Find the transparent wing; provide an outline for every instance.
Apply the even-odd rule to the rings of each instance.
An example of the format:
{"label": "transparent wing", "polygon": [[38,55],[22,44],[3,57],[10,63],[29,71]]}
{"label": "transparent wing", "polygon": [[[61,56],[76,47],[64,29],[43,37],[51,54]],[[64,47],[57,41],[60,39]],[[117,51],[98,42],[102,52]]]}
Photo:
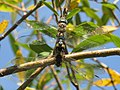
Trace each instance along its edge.
{"label": "transparent wing", "polygon": [[98,49],[105,48],[104,45],[110,42],[111,42],[110,38],[108,34],[109,33],[111,32],[109,30],[107,31],[108,30],[104,31],[105,30],[101,27],[98,27],[98,26],[91,22],[86,22],[77,26],[69,25],[69,23],[67,28],[66,32],[67,30],[66,39],[67,45],[72,48],[73,48],[73,52],[76,52],[86,50],[95,50],[92,48]]}
{"label": "transparent wing", "polygon": [[[75,61],[76,60],[72,58],[69,59],[74,60],[74,61],[69,62],[68,61],[68,65],[70,72],[70,74],[73,80],[75,78],[73,77],[71,69],[73,70],[77,80],[80,84],[81,85],[85,84],[85,81],[87,84],[87,82],[92,84],[92,80],[93,81],[97,79],[100,79],[100,75],[104,73],[104,71],[101,66],[95,63],[96,62],[92,63],[94,62],[89,63],[82,61],[84,60],[79,60]],[[62,61],[65,62],[67,61]],[[102,80],[101,81],[102,83]]]}

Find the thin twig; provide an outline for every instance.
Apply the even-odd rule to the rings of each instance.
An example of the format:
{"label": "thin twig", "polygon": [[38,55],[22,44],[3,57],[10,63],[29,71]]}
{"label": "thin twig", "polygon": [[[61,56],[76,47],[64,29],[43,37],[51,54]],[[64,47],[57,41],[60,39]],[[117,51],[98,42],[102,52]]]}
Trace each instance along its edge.
{"label": "thin twig", "polygon": [[103,68],[107,71],[110,77],[112,85],[114,89],[115,90],[117,90],[116,86],[115,88],[114,80],[109,70],[109,67],[103,63],[99,61],[95,58],[92,58],[92,60],[96,62]]}
{"label": "thin twig", "polygon": [[[39,31],[38,29],[37,32],[37,39],[41,41],[42,41],[42,35]],[[35,20],[38,21],[39,21],[38,9],[37,11],[36,9],[35,14]],[[37,3],[37,0],[34,0],[34,5],[38,4]]]}
{"label": "thin twig", "polygon": [[[52,5],[55,10],[56,12],[57,10],[56,5],[54,0],[52,0]],[[54,15],[57,23],[58,23],[58,17],[55,13]]]}
{"label": "thin twig", "polygon": [[54,76],[57,83],[60,90],[63,90],[62,84],[58,76],[57,75],[57,74],[53,66],[51,65],[50,64],[50,68]]}
{"label": "thin twig", "polygon": [[0,4],[5,4],[10,7],[19,11],[27,12],[25,11],[27,10],[24,10],[19,7],[12,4],[8,3],[4,1],[0,2]]}
{"label": "thin twig", "polygon": [[65,62],[65,64],[68,76],[70,81],[73,85],[74,86],[76,87],[76,85],[72,79],[71,75],[70,77],[70,72],[67,62]]}
{"label": "thin twig", "polygon": [[[0,70],[0,77],[4,77],[3,76],[15,73],[22,71],[30,70],[31,69],[40,67],[44,67],[55,64],[55,57],[51,57],[53,58],[43,59],[41,60],[40,58],[40,60],[28,62],[17,66],[12,66],[7,68],[1,69]],[[90,58],[97,57],[103,57],[115,55],[120,55],[120,48],[112,48],[110,49],[105,49],[101,50],[89,51],[81,52],[70,54],[65,55],[65,60],[70,61],[74,60],[73,61],[80,59]],[[69,59],[69,58],[73,58],[74,59]]]}
{"label": "thin twig", "polygon": [[45,67],[40,67],[36,69],[26,81],[16,90],[23,90],[36,78]]}
{"label": "thin twig", "polygon": [[37,9],[42,6],[42,2],[40,1],[33,10],[31,10],[25,15],[14,24],[11,28],[0,37],[0,41],[3,39],[15,29],[18,25],[30,15],[32,14],[30,13],[32,13]]}
{"label": "thin twig", "polygon": [[72,73],[75,84],[76,89],[79,90],[80,90],[78,82],[76,78],[74,70],[73,70],[71,62],[69,62],[71,71]]}

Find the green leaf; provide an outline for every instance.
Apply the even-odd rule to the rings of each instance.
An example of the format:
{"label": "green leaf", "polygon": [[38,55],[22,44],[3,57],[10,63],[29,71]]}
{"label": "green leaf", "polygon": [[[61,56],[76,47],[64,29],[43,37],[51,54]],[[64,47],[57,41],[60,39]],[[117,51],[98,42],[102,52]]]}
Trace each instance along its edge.
{"label": "green leaf", "polygon": [[42,3],[46,5],[50,10],[54,12],[54,14],[58,15],[58,13],[53,9],[55,8],[52,8],[48,2],[42,1]]}
{"label": "green leaf", "polygon": [[4,90],[2,86],[0,84],[0,90]]}
{"label": "green leaf", "polygon": [[29,46],[27,45],[29,44],[21,43],[16,41],[15,44],[24,48],[25,49],[30,51],[31,50]]}
{"label": "green leaf", "polygon": [[43,90],[43,88],[52,78],[53,80],[52,75],[52,74],[46,71],[47,72],[45,72],[41,75],[41,79],[40,77],[39,80],[37,84],[37,89],[39,90]]}
{"label": "green leaf", "polygon": [[29,45],[31,49],[35,52],[39,54],[39,53],[44,52],[51,52],[53,49],[44,42],[38,41],[40,40],[36,40],[34,41],[30,44]]}
{"label": "green leaf", "polygon": [[[92,32],[95,31],[96,28],[98,28],[98,26],[92,22],[85,22],[83,23],[78,25],[74,28],[72,29],[74,30],[71,30],[72,35],[82,37],[83,35],[87,35],[87,34]],[[67,26],[67,28],[68,28],[68,27]]]}
{"label": "green leaf", "polygon": [[88,7],[89,9],[90,6],[88,0],[81,0],[82,4],[84,7]]}
{"label": "green leaf", "polygon": [[12,24],[14,24],[17,18],[17,13],[15,12],[11,12],[11,18]]}
{"label": "green leaf", "polygon": [[109,36],[114,44],[118,47],[120,47],[120,37],[117,36],[113,34],[109,34],[108,36]]}
{"label": "green leaf", "polygon": [[107,14],[103,14],[102,19],[101,17],[103,25],[106,25],[109,20],[109,15]]}
{"label": "green leaf", "polygon": [[33,29],[41,32],[51,37],[55,38],[57,33],[57,31],[55,27],[53,27],[41,22],[30,20],[32,21],[27,21],[27,23],[29,23],[33,28]]}
{"label": "green leaf", "polygon": [[81,18],[78,12],[75,16],[76,25],[79,25],[81,22]]}
{"label": "green leaf", "polygon": [[74,48],[72,52],[77,52],[89,49],[95,47],[105,44],[111,41],[111,39],[106,35],[96,35],[92,36],[85,40],[81,42],[79,43],[81,44],[79,44]]}
{"label": "green leaf", "polygon": [[12,3],[11,0],[0,0],[0,11],[7,12],[15,12],[15,8],[12,7],[17,7],[17,5],[23,0],[12,0]]}
{"label": "green leaf", "polygon": [[75,15],[80,12],[80,8],[76,8],[74,9],[67,15],[66,19],[70,19],[71,18]]}
{"label": "green leaf", "polygon": [[83,7],[84,12],[90,17],[96,20],[98,25],[101,26],[102,24],[102,22],[98,15],[91,9],[86,7]]}
{"label": "green leaf", "polygon": [[19,49],[18,45],[15,44],[16,40],[15,42],[15,39],[12,34],[9,34],[9,38],[12,49],[13,52],[16,56],[16,53],[18,50]]}
{"label": "green leaf", "polygon": [[117,8],[115,4],[107,3],[102,3],[103,6],[109,8],[113,10]]}

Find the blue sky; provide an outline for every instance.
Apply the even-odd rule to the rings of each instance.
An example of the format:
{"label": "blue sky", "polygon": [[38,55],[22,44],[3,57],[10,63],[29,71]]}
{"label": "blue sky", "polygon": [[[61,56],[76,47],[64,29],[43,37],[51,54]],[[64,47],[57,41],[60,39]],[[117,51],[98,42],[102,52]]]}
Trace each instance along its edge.
{"label": "blue sky", "polygon": [[[14,55],[12,51],[11,52],[11,47],[9,43],[8,37],[7,36],[4,40],[0,41],[1,46],[0,49],[0,68],[4,68],[11,65],[10,63],[9,65],[10,59],[11,61],[14,57]],[[0,78],[0,85],[2,85],[3,86],[5,90],[16,90],[17,86],[18,88],[17,81],[18,81],[16,77],[14,76],[16,75],[10,75],[8,76],[7,76]],[[98,58],[100,61],[106,64],[111,68],[119,72],[120,74],[120,57],[118,56],[109,56],[111,57]],[[44,21],[46,21],[49,17],[51,15],[51,11],[50,10],[46,8],[43,8],[39,10],[40,15],[40,19],[44,18]],[[10,13],[0,12],[0,22],[5,19],[9,21],[11,20],[10,17]],[[116,47],[111,43],[109,44],[108,44],[104,47],[107,48]],[[16,29],[18,30],[23,30],[25,29],[24,27],[26,26],[22,26],[25,24],[23,24]],[[120,29],[119,29],[113,33],[116,34],[118,36],[120,36]],[[96,5],[95,3],[91,3],[93,4],[92,7],[99,8],[99,5]],[[120,20],[120,12],[119,14],[117,10],[116,13],[116,14],[119,18]],[[109,87],[105,90],[113,90],[113,87]],[[87,16],[82,15],[84,16],[81,17],[85,18],[87,18],[83,20],[87,20],[86,21],[90,19],[85,17]],[[92,90],[101,90],[95,87],[93,87]],[[120,85],[115,86],[118,88],[116,89],[120,89]],[[103,75],[102,77],[108,77],[107,75]],[[118,3],[118,6],[120,6],[120,0]],[[10,24],[7,29],[8,30],[11,26]],[[113,1],[115,0],[111,0],[109,1]],[[29,17],[30,19],[32,18],[30,17]],[[98,14],[100,15],[99,12]],[[20,18],[19,16],[18,19]]]}

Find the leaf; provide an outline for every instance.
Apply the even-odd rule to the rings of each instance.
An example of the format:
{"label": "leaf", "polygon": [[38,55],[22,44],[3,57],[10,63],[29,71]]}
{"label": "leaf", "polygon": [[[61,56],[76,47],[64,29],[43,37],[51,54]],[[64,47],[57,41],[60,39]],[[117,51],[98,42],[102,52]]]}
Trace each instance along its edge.
{"label": "leaf", "polygon": [[19,3],[23,0],[12,0],[12,3],[11,0],[0,0],[0,11],[7,12],[15,12],[15,8],[13,7],[17,7],[18,3]]}
{"label": "leaf", "polygon": [[37,90],[35,88],[27,87],[26,86],[25,90]]}
{"label": "leaf", "polygon": [[54,50],[44,42],[38,41],[40,40],[36,40],[34,41],[30,44],[29,45],[31,49],[35,52],[39,54],[39,53],[44,52],[51,52],[51,50]]}
{"label": "leaf", "polygon": [[82,37],[84,35],[86,35],[94,31],[95,31],[96,28],[98,28],[98,26],[92,22],[85,22],[80,24],[76,26],[75,26],[71,24],[68,24],[66,28],[66,32],[73,35],[73,37],[79,37],[77,36]]}
{"label": "leaf", "polygon": [[111,41],[111,39],[106,35],[93,35],[95,36],[91,36],[85,40],[81,42],[74,48],[72,52],[77,52],[89,49],[95,47],[105,44]]}
{"label": "leaf", "polygon": [[[15,61],[15,64],[18,65],[25,63],[25,61],[22,55],[22,53],[19,49],[16,53],[16,57],[17,57]],[[18,73],[17,74],[19,79],[21,83],[23,83],[25,79],[25,72],[20,72]]]}
{"label": "leaf", "polygon": [[112,42],[118,47],[120,47],[120,38],[118,36],[111,34],[107,35],[110,37]]}
{"label": "leaf", "polygon": [[116,26],[100,26],[102,27],[98,27],[95,31],[95,33],[99,34],[103,34],[110,33],[118,29],[118,27]]}
{"label": "leaf", "polygon": [[71,0],[71,1],[70,5],[69,10],[74,10],[72,9],[78,8],[79,2],[80,4],[80,0]]}
{"label": "leaf", "polygon": [[70,19],[71,18],[75,15],[80,12],[80,8],[76,8],[74,9],[67,15],[66,19]]}
{"label": "leaf", "polygon": [[0,24],[0,34],[2,34],[6,29],[8,25],[8,21],[7,20],[3,20]]}
{"label": "leaf", "polygon": [[89,9],[90,6],[88,1],[90,0],[81,0],[81,2],[84,7],[88,7]]}
{"label": "leaf", "polygon": [[0,90],[4,90],[2,86],[0,84]]}
{"label": "leaf", "polygon": [[96,20],[98,25],[101,26],[102,25],[102,21],[101,20],[95,12],[89,8],[85,7],[83,7],[84,12],[90,17]]}
{"label": "leaf", "polygon": [[52,8],[48,2],[42,1],[42,3],[46,5],[50,10],[54,12],[54,14],[58,15],[58,13],[53,9],[55,8]]}
{"label": "leaf", "polygon": [[103,6],[111,9],[112,10],[113,10],[117,8],[115,4],[107,3],[102,3]]}
{"label": "leaf", "polygon": [[39,90],[43,90],[44,86],[52,79],[51,73],[50,73],[46,70],[41,76],[39,79],[38,84],[37,82],[37,87]]}
{"label": "leaf", "polygon": [[14,24],[17,18],[17,13],[15,12],[11,12],[11,18],[12,24]]}
{"label": "leaf", "polygon": [[12,34],[9,34],[9,38],[11,47],[14,54],[16,55],[17,50],[19,50],[19,47],[14,43],[16,42],[15,39]]}
{"label": "leaf", "polygon": [[53,27],[41,22],[30,20],[32,21],[27,21],[27,23],[29,23],[35,31],[36,30],[37,30],[51,37],[55,38],[57,33],[57,31],[55,27]]}
{"label": "leaf", "polygon": [[[95,85],[100,86],[113,86],[113,85],[110,78],[103,78],[100,80],[98,80],[92,83]],[[108,70],[109,70],[109,74],[110,74],[113,80],[114,85],[120,84],[120,80],[119,77],[120,79],[120,74],[114,70],[110,68]],[[108,72],[106,69],[107,74]]]}
{"label": "leaf", "polygon": [[23,47],[25,49],[30,51],[31,50],[29,46],[27,46],[29,45],[25,43],[21,43],[16,41],[15,44],[16,45]]}

